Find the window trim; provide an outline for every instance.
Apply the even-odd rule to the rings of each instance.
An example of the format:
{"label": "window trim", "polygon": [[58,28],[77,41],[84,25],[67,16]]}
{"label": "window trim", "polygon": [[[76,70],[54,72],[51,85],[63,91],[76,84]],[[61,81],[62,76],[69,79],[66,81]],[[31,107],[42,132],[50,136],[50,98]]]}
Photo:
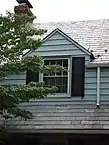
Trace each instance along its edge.
{"label": "window trim", "polygon": [[[51,58],[47,57],[45,58],[43,58],[43,63],[45,59],[46,60],[55,60],[59,59],[57,60],[62,59],[68,59],[68,71],[69,69],[68,74],[67,88],[67,93],[57,93],[53,95],[49,95],[47,96],[51,98],[52,96],[52,98],[55,97],[59,98],[60,97],[70,97],[71,93],[71,80],[70,82],[71,78],[71,68],[70,70],[71,66],[71,57],[52,57],[54,58],[49,57]],[[39,73],[39,82],[43,82],[43,73]]]}

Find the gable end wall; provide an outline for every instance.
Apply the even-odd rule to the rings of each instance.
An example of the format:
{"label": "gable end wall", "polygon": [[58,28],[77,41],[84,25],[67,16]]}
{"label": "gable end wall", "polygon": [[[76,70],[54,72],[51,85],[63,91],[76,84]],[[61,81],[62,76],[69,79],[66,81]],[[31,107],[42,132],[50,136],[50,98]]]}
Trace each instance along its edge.
{"label": "gable end wall", "polygon": [[[47,40],[45,42],[38,50],[28,54],[28,55],[33,56],[33,55],[37,55],[45,57],[54,56],[59,57],[63,56],[62,57],[70,56],[71,57],[85,57],[85,64],[89,63],[90,59],[90,56],[88,55],[79,48],[73,44],[63,36],[57,32],[53,35]],[[40,100],[38,101],[45,102],[47,102],[46,103],[50,101],[55,102],[66,102],[66,100],[70,102],[71,102],[72,99],[72,102],[77,101],[81,103],[86,102],[84,103],[90,102],[95,103],[96,101],[96,77],[97,79],[96,73],[96,69],[95,68],[91,69],[85,69],[85,92],[84,90],[85,95],[83,99],[80,97],[75,97],[69,98],[67,97],[62,99],[61,97],[60,99],[58,98],[51,99],[49,98]],[[22,73],[18,75],[14,75],[6,77],[6,79],[0,82],[0,84],[25,84],[26,82],[26,73]]]}

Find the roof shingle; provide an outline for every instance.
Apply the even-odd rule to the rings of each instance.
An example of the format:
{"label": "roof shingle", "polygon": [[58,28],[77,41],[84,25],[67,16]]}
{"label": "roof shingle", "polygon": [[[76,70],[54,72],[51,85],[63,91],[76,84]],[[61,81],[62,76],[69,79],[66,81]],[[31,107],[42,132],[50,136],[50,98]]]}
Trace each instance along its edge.
{"label": "roof shingle", "polygon": [[84,104],[77,104],[73,105],[69,104],[64,104],[64,103],[59,105],[55,104],[54,105],[40,104],[35,103],[35,105],[34,106],[32,102],[30,103],[23,106],[23,107],[28,110],[32,112],[34,116],[34,119],[29,119],[31,120],[25,121],[19,120],[19,118],[14,118],[13,120],[7,121],[6,126],[10,128],[9,129],[17,131],[21,131],[27,132],[25,131],[34,132],[47,129],[60,129],[58,130],[67,129],[73,130],[76,129],[99,129],[109,129],[109,105],[101,105],[99,109],[95,107],[97,106],[96,105]]}

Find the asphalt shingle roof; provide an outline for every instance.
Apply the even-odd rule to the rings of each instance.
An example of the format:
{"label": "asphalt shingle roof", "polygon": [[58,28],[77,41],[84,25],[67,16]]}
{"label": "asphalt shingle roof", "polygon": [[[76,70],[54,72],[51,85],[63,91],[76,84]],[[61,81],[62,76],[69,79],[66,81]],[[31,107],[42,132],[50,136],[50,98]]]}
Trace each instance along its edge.
{"label": "asphalt shingle roof", "polygon": [[81,45],[86,49],[90,51],[89,52],[93,53],[96,59],[93,61],[96,63],[108,63],[109,61],[109,19],[102,19],[98,20],[93,20],[81,21],[63,22],[57,22],[59,23],[52,22],[46,23],[34,24],[34,25],[47,30],[47,32],[44,36],[44,37],[46,36],[54,30],[54,29],[58,28],[73,39]]}
{"label": "asphalt shingle roof", "polygon": [[63,129],[67,130],[82,129],[109,129],[109,105],[101,105],[100,108],[96,108],[96,105],[92,104],[93,105],[87,104],[64,104],[65,103],[57,104],[55,102],[54,106],[51,102],[51,104],[44,104],[46,103],[41,104],[33,103],[32,102],[28,104],[23,106],[26,109],[32,112],[34,116],[34,119],[31,119],[27,121],[20,120],[19,118],[16,118],[12,120],[10,120],[6,122],[6,126],[10,128],[9,129],[22,132],[22,131],[27,132],[35,132],[37,131],[50,129],[54,130],[55,129],[59,130]]}

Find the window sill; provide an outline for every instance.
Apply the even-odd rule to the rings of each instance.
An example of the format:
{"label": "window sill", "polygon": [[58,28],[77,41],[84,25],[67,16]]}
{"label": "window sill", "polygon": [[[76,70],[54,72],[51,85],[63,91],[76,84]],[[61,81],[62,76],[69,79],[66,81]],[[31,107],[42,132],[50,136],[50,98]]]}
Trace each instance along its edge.
{"label": "window sill", "polygon": [[73,96],[72,98],[70,94],[56,94],[54,95],[49,95],[46,97],[45,98],[32,100],[32,99],[29,101],[34,101],[32,102],[37,101],[43,102],[43,101],[47,102],[52,101],[57,101],[62,102],[60,101],[64,102],[62,101],[69,101],[67,100],[72,101],[80,101],[84,100],[84,97],[80,96]]}
{"label": "window sill", "polygon": [[83,96],[77,96],[79,97],[76,96],[72,97],[68,94],[63,94],[59,95],[58,93],[58,95],[56,94],[54,95],[50,95],[44,98],[40,99],[30,100],[30,102],[35,102],[33,101],[40,102],[67,102],[65,103],[72,102],[78,102],[79,100],[79,102],[83,101],[84,102],[83,100],[85,99],[81,97]]}
{"label": "window sill", "polygon": [[53,95],[49,95],[46,97],[44,98],[46,99],[59,98],[70,98],[71,97],[70,94],[65,94],[67,93],[61,94],[62,93],[57,93]]}

